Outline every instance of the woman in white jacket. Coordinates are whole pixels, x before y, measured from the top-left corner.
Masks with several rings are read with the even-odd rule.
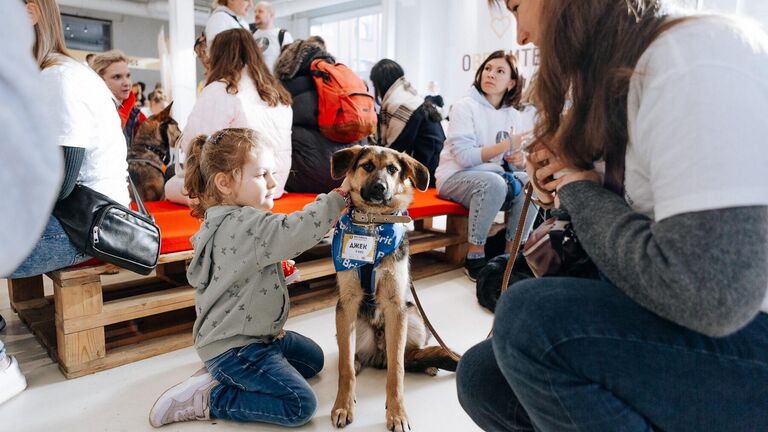
[[[252,0],[214,0],[213,5],[214,8],[206,24],[205,31],[207,42],[207,48],[210,49],[215,38],[218,34],[227,30],[242,28],[248,30],[249,26],[245,19],[249,10],[253,4]]]
[[[273,77],[264,63],[261,53],[250,33],[241,29],[233,29],[222,32],[211,47],[211,60],[212,68],[208,76],[206,85],[191,112],[177,148],[176,173],[165,185],[166,200],[188,205],[188,198],[183,188],[184,180],[183,161],[190,142],[200,134],[210,135],[223,128],[250,128],[262,135],[273,146],[277,159],[277,170],[275,177],[278,183],[275,198],[282,196],[291,166],[291,128],[292,120],[291,97],[278,80]]]
[[[514,146],[519,147],[522,133],[496,142],[498,132],[507,132],[513,127],[520,133],[523,125],[521,115],[514,107],[519,103],[522,91],[522,79],[519,74],[515,57],[500,50],[491,54],[478,68],[473,85],[466,96],[452,106],[446,140],[435,175],[438,192],[442,197],[460,203],[469,209],[469,248],[464,270],[473,282],[487,262],[484,253],[484,246],[495,216],[501,210],[509,212],[506,236],[509,250],[522,210],[522,184],[528,180],[524,173],[508,173],[502,167],[503,154],[510,149],[510,139],[514,140]],[[526,229],[533,223],[535,208],[531,206]],[[522,165],[522,156],[518,152],[507,160],[514,164],[514,157],[520,158],[515,165]]]

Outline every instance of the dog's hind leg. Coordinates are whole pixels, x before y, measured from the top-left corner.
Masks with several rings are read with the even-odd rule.
[[[353,270],[337,274],[339,290],[339,299],[336,310],[336,323],[337,341],[339,349],[339,357],[338,370],[339,374],[337,396],[332,409],[331,418],[334,427],[344,427],[352,422],[354,417],[355,389],[356,380],[355,369],[355,348],[356,332],[355,325],[362,297],[362,291],[359,287],[359,280]]]

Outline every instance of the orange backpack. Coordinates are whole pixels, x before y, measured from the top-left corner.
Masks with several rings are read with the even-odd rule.
[[[341,143],[351,143],[360,140],[376,132],[377,120],[373,97],[368,93],[366,84],[351,70],[346,66],[340,63],[332,64],[323,59],[315,59],[311,64],[310,70],[318,91],[318,123],[321,133],[330,140]]]

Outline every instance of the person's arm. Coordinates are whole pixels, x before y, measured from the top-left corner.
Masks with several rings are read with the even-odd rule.
[[[73,189],[77,181],[85,154],[85,149],[81,147],[62,147],[62,151],[64,159],[64,178],[57,200],[62,200],[69,196]]]
[[[280,261],[293,258],[317,244],[332,227],[334,222],[339,218],[341,211],[347,206],[345,197],[334,191],[327,194],[319,194],[315,201],[307,205],[301,210],[289,214],[267,213],[261,213],[253,220],[245,220],[240,223],[248,233],[249,224],[254,237],[257,260],[254,264],[262,268]]]
[[[743,327],[758,313],[768,286],[768,207],[762,206],[729,208],[680,214],[656,222],[635,212],[617,195],[590,181],[577,181],[563,186],[558,193],[560,204],[570,213],[577,236],[588,254],[608,279],[639,304],[659,315],[680,325],[710,336],[726,336]]]

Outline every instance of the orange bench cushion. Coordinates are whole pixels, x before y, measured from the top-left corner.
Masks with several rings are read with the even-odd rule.
[[[160,228],[162,238],[161,247],[161,254],[184,251],[193,249],[189,238],[199,230],[200,221],[192,217],[188,207],[166,201],[145,202],[146,209],[154,216],[156,222]],[[410,215],[415,218],[444,215],[455,215],[464,216],[468,214],[468,210],[459,204],[439,198],[435,189],[431,188],[425,192],[415,191],[414,201],[409,209]],[[313,202],[316,196],[316,194],[287,193],[275,202],[273,213],[290,213],[301,209],[309,203]]]

